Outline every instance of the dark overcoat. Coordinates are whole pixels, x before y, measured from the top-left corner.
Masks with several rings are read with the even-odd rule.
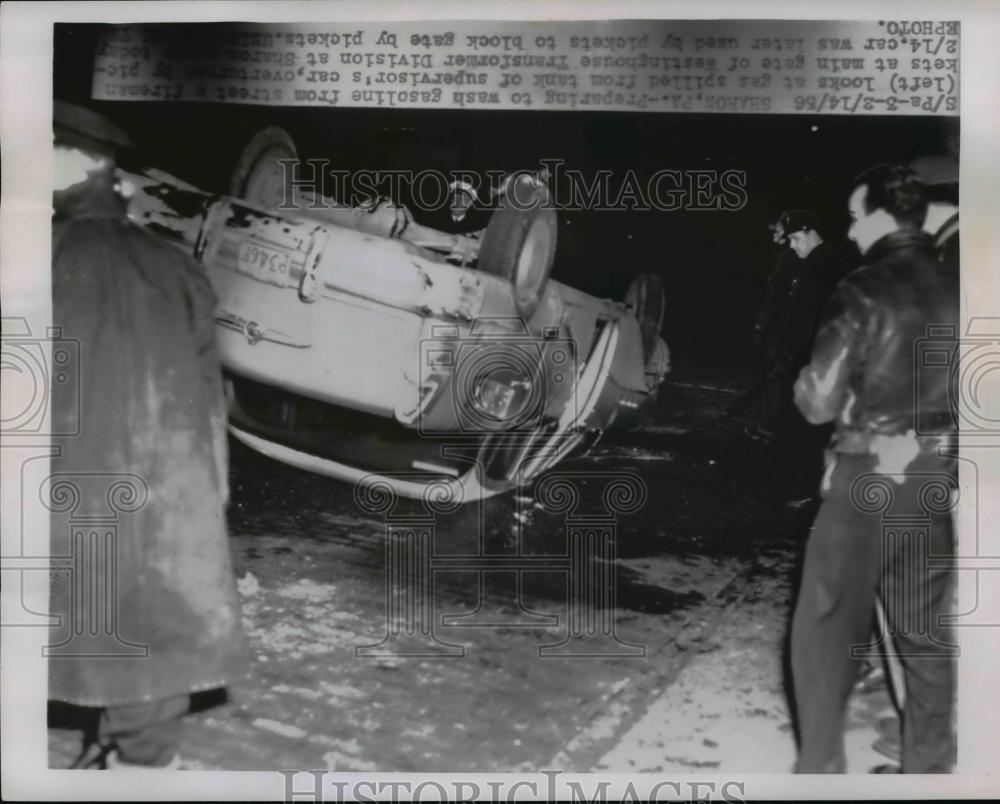
[[[245,662],[239,603],[223,515],[228,496],[224,395],[214,338],[213,293],[197,262],[126,220],[123,203],[105,175],[58,199],[53,224],[53,322],[61,343],[73,345],[74,362],[63,367],[53,362],[52,420],[55,450],[49,487],[42,495],[52,509],[52,554],[51,613],[58,618],[49,642],[49,698],[81,705],[104,706],[134,703],[224,686],[244,673]]]

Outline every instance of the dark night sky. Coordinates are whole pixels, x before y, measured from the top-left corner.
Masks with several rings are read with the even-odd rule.
[[[641,179],[659,169],[745,170],[748,201],[740,211],[611,211],[562,213],[555,277],[589,292],[620,298],[630,278],[641,272],[658,272],[666,282],[668,310],[664,333],[677,363],[703,359],[733,365],[749,360],[749,336],[774,255],[766,225],[781,208],[812,208],[822,215],[824,234],[851,262],[858,256],[846,239],[846,194],[851,178],[873,163],[909,160],[924,154],[945,152],[958,127],[956,118],[841,116],[465,111],[263,107],[215,104],[92,102],[129,132],[146,161],[209,189],[223,189],[240,147],[261,127],[278,124],[292,135],[301,156],[327,157],[335,167],[382,169],[394,167],[480,170],[534,168],[542,158],[558,158],[587,175],[597,169],[611,170],[615,187],[630,168]],[[88,102],[95,27],[57,25],[55,39],[55,97]]]

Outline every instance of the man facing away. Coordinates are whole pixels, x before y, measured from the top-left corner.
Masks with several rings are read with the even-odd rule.
[[[63,338],[78,342],[80,372],[53,388],[52,416],[55,433],[78,433],[56,438],[51,481],[51,555],[73,557],[77,570],[52,572],[50,612],[59,619],[48,648],[49,700],[90,708],[92,727],[78,763],[124,768],[176,767],[182,722],[193,692],[221,688],[243,674],[245,664],[238,595],[227,543],[224,508],[228,495],[225,413],[221,374],[214,341],[214,296],[199,264],[126,220],[124,201],[115,190],[115,151],[128,143],[122,131],[93,111],[56,101],[54,113],[56,184],[53,200],[53,321]],[[115,526],[86,524],[111,515]]]
[[[933,238],[922,230],[927,204],[923,187],[909,167],[879,165],[856,179],[848,202],[852,222],[848,233],[864,254],[864,265],[838,284],[816,339],[810,363],[801,371],[794,389],[796,404],[810,423],[836,422],[822,485],[823,501],[807,546],[800,592],[792,624],[792,666],[800,743],[796,770],[802,773],[845,772],[843,729],[846,702],[872,633],[876,594],[883,599],[888,628],[905,670],[906,696],[902,727],[902,773],[948,772],[953,767],[955,747],[952,725],[954,666],[952,638],[940,621],[950,602],[952,573],[928,563],[928,557],[945,560],[955,552],[947,489],[955,484],[955,463],[950,456],[957,426],[951,409],[950,371],[931,370],[917,359],[918,343],[933,325],[958,328],[958,274],[936,259]]]

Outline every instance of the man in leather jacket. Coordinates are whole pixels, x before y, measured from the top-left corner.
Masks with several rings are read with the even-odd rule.
[[[846,702],[861,661],[882,646],[870,644],[876,595],[882,597],[889,630],[905,670],[906,696],[902,727],[902,773],[949,772],[955,760],[952,727],[954,656],[952,640],[940,622],[951,598],[952,573],[928,563],[928,556],[947,559],[954,551],[950,502],[956,481],[953,440],[957,428],[951,408],[951,372],[919,359],[921,341],[932,331],[958,333],[958,272],[935,258],[933,238],[922,230],[927,204],[923,186],[909,167],[879,165],[857,179],[848,203],[853,222],[848,233],[864,254],[864,265],[838,284],[817,336],[810,363],[802,371],[794,387],[795,403],[810,423],[836,422],[822,485],[823,500],[807,547],[800,593],[792,625],[792,667],[800,740],[797,773],[844,772],[843,727]]]

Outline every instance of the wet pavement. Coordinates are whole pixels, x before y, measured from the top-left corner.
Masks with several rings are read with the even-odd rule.
[[[229,521],[236,559],[256,580],[256,589],[245,589],[243,616],[252,662],[247,680],[232,687],[227,703],[192,714],[181,766],[194,769],[302,769],[410,771],[634,770],[637,744],[650,767],[671,766],[666,746],[658,762],[649,717],[685,684],[685,671],[724,645],[767,644],[771,671],[755,672],[763,654],[746,652],[746,686],[769,696],[764,712],[784,705],[781,643],[794,589],[795,566],[812,512],[786,510],[767,493],[769,473],[765,448],[745,437],[733,413],[747,380],[734,372],[680,371],[670,376],[652,420],[639,431],[603,440],[587,455],[564,463],[530,489],[484,502],[432,510],[404,499],[387,506],[360,505],[350,486],[279,465],[233,443]],[[56,720],[50,730],[50,764],[67,768],[77,751],[79,733]],[[705,738],[703,756],[682,756],[682,767],[721,767],[711,755],[719,736]],[[561,508],[557,479],[579,490],[580,505]],[[720,689],[741,673],[738,653],[725,663],[732,670]],[[712,697],[710,673],[697,690]],[[570,544],[591,545],[582,554]]]

